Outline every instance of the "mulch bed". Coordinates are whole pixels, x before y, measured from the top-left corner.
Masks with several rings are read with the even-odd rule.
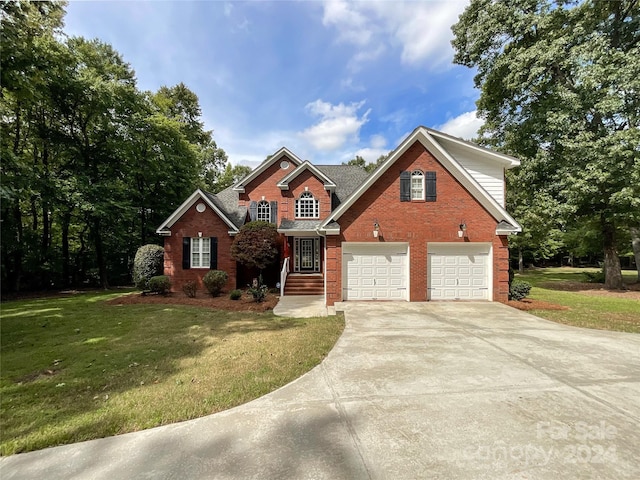
[[[272,310],[278,302],[279,296],[269,293],[263,302],[256,303],[251,295],[245,293],[239,300],[231,300],[228,294],[223,294],[218,297],[212,297],[203,293],[199,294],[196,298],[190,298],[181,292],[173,292],[167,295],[161,295],[134,293],[115,298],[106,302],[107,304],[116,305],[149,304],[185,305],[211,308],[217,310],[263,312]]]
[[[565,306],[539,300],[525,298],[522,301],[510,300],[506,303],[510,306],[524,311],[537,310],[567,310],[570,308]]]

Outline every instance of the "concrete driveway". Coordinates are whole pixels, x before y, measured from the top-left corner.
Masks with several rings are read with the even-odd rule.
[[[597,478],[639,478],[640,469],[640,335],[604,332],[560,326],[495,303],[345,303],[347,329],[323,364],[296,381],[271,394],[237,408],[208,417],[131,434],[8,457],[0,460],[0,478],[7,479],[167,479],[234,478],[323,479],[512,478],[516,479]]]

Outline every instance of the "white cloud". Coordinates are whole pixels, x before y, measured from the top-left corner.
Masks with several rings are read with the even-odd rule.
[[[360,49],[355,55],[352,61],[356,66],[368,60],[373,61],[384,51],[386,45],[398,45],[401,51],[400,60],[406,64],[416,66],[442,67],[451,63],[453,52],[450,42],[453,37],[451,28],[470,0],[435,0],[423,2],[407,1],[379,2],[360,2],[348,3],[342,0],[329,0],[324,3],[323,25],[337,29],[339,41],[353,44]]]
[[[485,122],[477,117],[477,111],[475,110],[470,112],[466,112],[449,120],[443,124],[435,127],[435,129],[467,140],[470,140],[478,136],[478,130],[483,124]]]
[[[371,147],[378,149],[381,149],[386,146],[387,142],[383,135],[379,135],[381,134],[376,134],[371,137]]]
[[[372,37],[372,33],[368,26],[368,20],[362,12],[358,11],[358,5],[341,0],[328,0],[324,5],[323,25],[328,26],[336,26],[338,30],[339,40],[358,45],[364,45],[368,44]]]
[[[357,142],[360,129],[368,120],[368,116],[371,110],[369,109],[362,115],[358,116],[358,110],[364,105],[365,101],[357,102],[346,105],[342,103],[335,105],[319,99],[306,105],[306,109],[313,115],[321,118],[319,122],[301,132],[300,136],[306,140],[315,148],[322,151],[330,151],[340,149],[348,140]]]

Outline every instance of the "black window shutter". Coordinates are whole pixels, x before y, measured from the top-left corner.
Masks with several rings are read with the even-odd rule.
[[[400,174],[400,201],[403,202],[411,201],[411,173],[408,171],[402,171]]]
[[[432,172],[425,172],[426,190],[426,201],[431,202],[436,202],[436,172],[430,171]]]
[[[252,221],[256,221],[257,217],[257,203],[256,201],[252,201],[251,200],[249,209],[250,219]]]
[[[183,237],[183,249],[182,268],[185,269],[190,269],[191,246],[191,239],[188,237]]]
[[[217,264],[218,250],[218,241],[217,237],[211,237],[210,240],[210,268],[213,270],[217,270],[218,266]]]
[[[276,201],[271,201],[270,204],[270,219],[271,223],[276,224],[277,224],[277,212],[278,202]]]

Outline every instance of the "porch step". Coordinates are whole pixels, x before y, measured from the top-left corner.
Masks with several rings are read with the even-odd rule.
[[[290,295],[324,295],[324,280],[322,274],[289,274],[285,284],[285,296]]]

